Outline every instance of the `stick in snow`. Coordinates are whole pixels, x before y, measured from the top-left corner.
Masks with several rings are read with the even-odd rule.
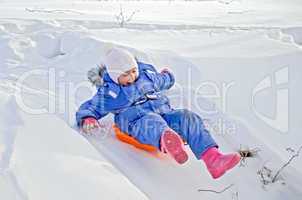
[[[235,185],[233,184],[230,185],[222,190],[220,191],[211,190],[207,189],[200,189],[197,191],[202,192],[210,192],[218,194],[220,194],[226,191]]]
[[[292,155],[292,157],[279,169],[275,175],[272,180],[272,183],[276,182],[277,179],[280,174],[296,157],[298,157],[302,149],[302,147],[301,145],[296,154]]]

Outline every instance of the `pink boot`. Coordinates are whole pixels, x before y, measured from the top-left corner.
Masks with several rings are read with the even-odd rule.
[[[208,170],[214,179],[216,179],[220,177],[225,174],[225,172],[231,169],[236,166],[239,162],[241,158],[239,154],[237,153],[225,154],[225,155],[219,152],[219,150],[215,147],[213,147],[209,149],[202,155],[201,159],[205,162]]]
[[[168,153],[172,158],[176,160],[177,163],[181,164],[185,163],[188,159],[188,155],[185,150],[183,141],[179,135],[173,131],[168,129],[169,130],[164,131],[164,132],[161,137],[161,147],[162,151]]]

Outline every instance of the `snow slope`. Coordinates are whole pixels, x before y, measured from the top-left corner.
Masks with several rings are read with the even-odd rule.
[[[1,4],[0,25],[0,111],[0,194],[6,199],[157,199],[247,199],[299,199],[302,192],[300,188],[302,181],[302,160],[299,156],[282,174],[282,180],[263,189],[257,171],[265,164],[275,172],[289,157],[290,153],[285,149],[289,147],[297,149],[302,142],[300,117],[301,109],[301,66],[302,61],[301,44],[301,12],[298,1],[271,6],[271,11],[267,13],[269,2],[264,3],[245,1],[229,5],[215,2],[177,3],[160,2],[162,9],[157,8],[158,3],[150,2],[139,3],[135,2],[122,3],[126,8],[132,6],[145,12],[124,28],[118,28],[113,16],[119,8],[119,3],[86,4],[78,2],[70,3],[19,3],[5,2]],[[165,156],[160,154],[152,155],[135,149],[117,141],[109,128],[103,135],[83,137],[74,129],[74,114],[80,103],[91,96],[96,90],[86,81],[86,71],[101,62],[104,52],[114,45],[122,45],[137,55],[138,59],[154,64],[158,69],[168,65],[176,75],[177,85],[168,93],[175,107],[186,107],[198,112],[205,120],[210,130],[224,151],[236,151],[242,146],[262,149],[256,158],[248,159],[246,166],[237,168],[217,181],[212,180],[207,173],[203,164],[192,156],[189,163],[183,166],[178,166]],[[219,195],[208,192],[198,192],[198,189],[222,189],[231,184],[235,184],[229,190]],[[29,12],[25,8],[44,10],[64,9],[66,11],[57,13]],[[233,9],[251,8],[255,10],[251,13],[234,14]],[[111,115],[101,121],[107,128],[111,125]],[[200,14],[200,9],[212,8]],[[156,10],[159,17],[151,17]]]
[[[53,115],[33,115],[23,112],[19,109],[15,99],[12,95],[5,97],[2,93],[1,101],[6,97],[5,103],[1,103],[1,150],[0,182],[1,188],[0,190],[2,199],[91,199],[98,199],[102,197],[106,199],[149,199],[141,192],[110,163],[100,154],[95,151],[83,137],[73,130],[62,120]]]

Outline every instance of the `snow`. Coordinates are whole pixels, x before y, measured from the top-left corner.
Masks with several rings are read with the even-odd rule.
[[[1,106],[2,110],[1,129],[3,139],[1,143],[5,149],[1,155],[1,182],[6,187],[1,187],[1,195],[6,199],[79,199],[87,198],[92,199],[97,199],[101,196],[107,199],[147,199],[145,195],[142,193],[132,184],[103,157],[95,151],[87,141],[75,131],[70,128],[64,121],[52,115],[32,115],[19,110],[14,97],[8,97],[7,103]]]
[[[299,199],[301,195],[302,171],[302,160],[299,156],[282,173],[282,180],[263,188],[257,172],[264,164],[275,172],[292,156],[285,148],[298,149],[301,145],[301,82],[302,68],[301,38],[302,25],[301,2],[297,0],[285,1],[246,1],[241,1],[165,2],[143,1],[139,2],[51,1],[0,1],[0,194],[2,199],[111,199],[212,199]],[[116,140],[110,128],[98,135],[83,137],[74,127],[74,114],[80,103],[89,98],[96,91],[86,79],[87,71],[101,62],[105,51],[115,45],[126,47],[141,60],[154,64],[159,69],[168,66],[176,76],[177,83],[168,93],[174,106],[178,108],[188,108],[197,112],[202,116],[223,151],[237,151],[241,146],[261,149],[258,156],[247,160],[247,166],[238,167],[217,181],[211,179],[203,164],[191,155],[189,163],[179,166],[163,154],[149,154],[133,148]],[[123,28],[118,27],[115,16],[119,11],[121,4],[127,15],[139,9],[132,21]],[[209,192],[198,192],[198,188],[220,190],[231,184],[235,185],[220,195]],[[100,121],[108,128],[112,123],[112,115]]]

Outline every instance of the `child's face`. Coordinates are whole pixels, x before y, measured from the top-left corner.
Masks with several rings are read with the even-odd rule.
[[[121,74],[118,78],[118,83],[124,86],[130,85],[130,84],[134,83],[137,78],[138,75],[137,68],[135,68],[135,67]]]

